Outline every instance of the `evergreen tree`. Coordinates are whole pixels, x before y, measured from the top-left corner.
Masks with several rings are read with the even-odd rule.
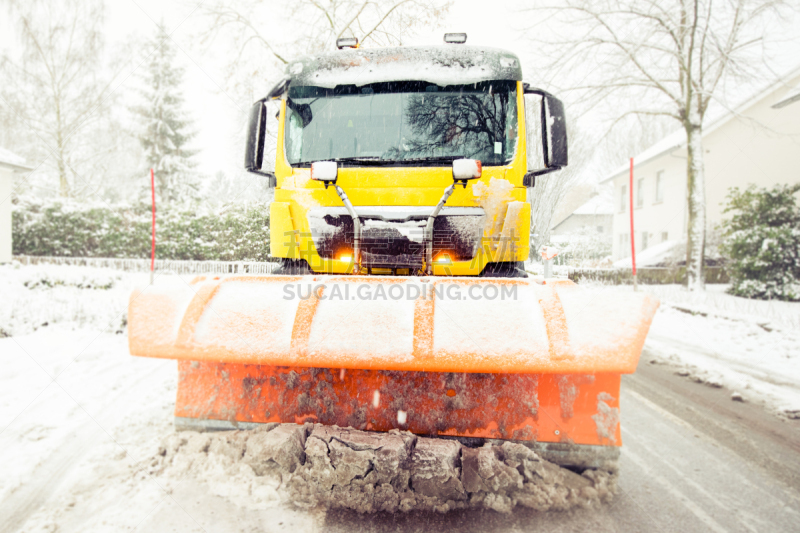
[[[751,186],[743,191],[736,188],[730,190],[724,212],[733,214],[731,218],[723,222],[723,240],[721,250],[729,262],[727,266],[731,279],[730,293],[750,298],[800,301],[800,210],[796,196],[800,191],[800,184],[788,185],[777,185],[770,189],[764,189]]]
[[[139,139],[145,151],[148,167],[155,170],[156,192],[160,199],[167,202],[197,198],[198,181],[194,175],[192,157],[196,152],[189,149],[187,145],[195,135],[191,128],[192,122],[183,108],[184,100],[181,89],[185,70],[175,64],[176,50],[162,23],[153,39],[147,45],[149,58],[144,79],[145,88],[141,91],[145,104],[133,110],[143,118],[144,129]]]

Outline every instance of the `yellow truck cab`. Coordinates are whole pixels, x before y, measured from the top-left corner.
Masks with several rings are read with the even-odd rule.
[[[530,205],[526,200],[526,188],[534,186],[536,176],[559,169],[567,164],[566,128],[562,103],[552,95],[523,83],[519,59],[508,51],[450,43],[440,46],[365,49],[355,47],[289,62],[285,78],[251,109],[245,166],[248,171],[266,176],[276,191],[270,211],[270,253],[283,261],[284,272],[303,273],[525,277],[521,264],[530,256]],[[274,168],[264,168],[264,145],[270,120],[265,103],[271,99],[279,103]]]

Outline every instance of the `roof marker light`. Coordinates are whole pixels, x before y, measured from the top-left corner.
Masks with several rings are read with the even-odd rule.
[[[349,48],[358,48],[359,44],[358,38],[354,37],[345,37],[341,38],[337,38],[336,45],[338,49]]]
[[[467,33],[444,33],[444,42],[452,44],[464,44],[467,39]]]

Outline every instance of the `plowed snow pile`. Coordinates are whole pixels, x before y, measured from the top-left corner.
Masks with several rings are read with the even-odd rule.
[[[587,470],[581,475],[541,459],[535,452],[520,444],[509,442],[498,445],[488,443],[479,448],[469,448],[453,440],[418,437],[408,432],[373,433],[320,425],[268,424],[256,430],[212,433],[180,432],[168,436],[152,464],[152,472],[173,478],[191,475],[208,485],[216,494],[227,497],[241,507],[266,508],[287,501],[298,507],[343,507],[361,512],[426,510],[442,512],[466,508],[486,508],[505,513],[520,505],[542,511],[596,506],[611,499],[616,489],[616,474],[600,470]]]

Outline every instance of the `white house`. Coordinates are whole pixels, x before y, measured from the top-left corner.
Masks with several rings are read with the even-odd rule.
[[[551,230],[551,235],[565,235],[580,232],[594,232],[598,234],[610,234],[611,230],[613,215],[613,204],[611,200],[607,195],[600,194],[593,197],[576,209],[569,215],[554,226]]]
[[[565,264],[580,267],[593,267],[605,262],[611,251],[611,227],[613,215],[613,205],[609,194],[599,194],[590,198],[553,226],[550,235],[551,243],[559,249],[560,254],[556,264]]]
[[[770,187],[776,184],[800,182],[800,67],[780,82],[772,85],[749,99],[735,110],[706,125],[703,136],[704,149],[707,229],[712,230],[724,217],[722,212],[730,187],[745,188],[752,183],[760,187]],[[641,250],[668,240],[684,241],[687,228],[686,173],[687,156],[685,134],[681,129],[634,157],[634,224],[636,249]],[[614,189],[613,244],[612,257],[618,259],[630,256],[629,166],[626,164],[600,182],[612,182]]]
[[[24,159],[1,147],[0,148],[0,264],[10,262],[12,257],[12,204],[11,200],[13,181],[13,174],[17,172],[25,172],[33,169],[25,165]]]

